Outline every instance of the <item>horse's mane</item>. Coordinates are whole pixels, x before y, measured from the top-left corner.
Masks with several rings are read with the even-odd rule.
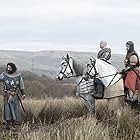
[[[86,64],[72,57],[71,58],[73,61],[73,65],[74,71],[75,69],[76,76],[82,76],[85,68],[86,68]]]

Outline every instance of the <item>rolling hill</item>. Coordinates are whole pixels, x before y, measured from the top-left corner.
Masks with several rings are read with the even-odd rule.
[[[17,67],[21,70],[26,71],[30,71],[40,75],[44,74],[52,77],[53,78],[54,78],[58,70],[61,60],[62,56],[66,55],[68,53],[72,56],[86,63],[87,63],[90,57],[96,57],[96,53],[94,52],[75,52],[57,51],[41,51],[35,52],[17,51],[12,51],[0,50],[0,65],[1,67],[5,66],[8,62],[12,62],[16,63]],[[112,65],[113,65],[120,70],[123,68],[123,63],[124,55],[118,54],[113,54],[112,57]]]

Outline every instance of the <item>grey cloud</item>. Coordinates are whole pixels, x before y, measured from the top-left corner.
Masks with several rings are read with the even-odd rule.
[[[33,49],[37,49],[38,46],[45,50],[47,45],[47,49],[51,48],[56,49],[72,49],[79,50],[79,48],[85,50],[85,49],[93,51],[93,47],[96,51],[96,47],[101,39],[104,39],[108,41],[111,47],[119,52],[121,48],[125,46],[125,42],[128,40],[133,40],[136,44],[136,50],[140,46],[139,35],[140,22],[139,18],[140,14],[134,6],[140,3],[137,1],[131,2],[128,0],[127,4],[124,6],[125,8],[123,9],[123,4],[119,9],[119,2],[111,0],[105,2],[100,0],[96,1],[92,1],[88,0],[89,1],[81,1],[83,9],[79,8],[76,12],[76,6],[80,1],[70,1],[71,7],[69,12],[62,11],[59,13],[53,9],[55,13],[49,13],[45,15],[38,13],[38,16],[34,15],[37,13],[32,13],[28,15],[24,14],[24,6],[22,10],[23,11],[23,15],[21,16],[17,14],[13,15],[5,16],[1,16],[0,21],[0,38],[1,48],[7,48],[11,47],[19,49],[18,45],[19,46],[24,49],[24,44],[26,49],[30,47]],[[29,0],[29,7],[30,7],[29,11],[31,11],[33,7],[37,5],[38,0],[32,5],[33,0]],[[53,2],[57,1],[50,2],[41,0],[40,5],[44,8],[43,4],[49,4],[53,7]],[[18,1],[14,1],[15,6],[22,6]],[[63,1],[58,1],[63,3],[62,6],[69,6]],[[125,5],[126,0],[120,2]],[[95,9],[91,10],[93,3]],[[86,12],[88,5],[90,10]],[[72,5],[73,5],[75,9],[72,9]],[[84,3],[86,4],[84,8]],[[9,0],[9,4],[11,3]],[[101,11],[106,10],[108,11]]]

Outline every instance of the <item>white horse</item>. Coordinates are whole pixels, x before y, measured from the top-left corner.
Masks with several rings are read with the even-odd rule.
[[[92,70],[94,69],[90,69],[93,63],[92,64],[90,60],[90,62],[88,65],[88,67],[83,63],[78,60],[75,59],[71,57],[67,54],[67,56],[65,57],[63,57],[61,64],[61,69],[58,74],[57,77],[60,81],[61,80],[64,78],[68,78],[82,76],[84,77],[87,72],[90,76],[94,76],[96,73]],[[114,87],[112,88],[114,89],[110,88],[107,92],[104,93],[104,98],[107,99],[113,99],[108,103],[112,102],[110,103],[116,104],[117,108],[119,103],[121,102],[118,102],[120,96],[124,95],[123,90],[123,84],[122,79],[118,81],[118,82],[122,84],[118,84],[118,87],[115,83],[121,75],[117,74],[114,78],[110,76],[108,78],[104,78],[109,80],[103,80],[103,82],[105,86],[110,83],[106,81],[108,81],[112,81],[110,85],[110,87]],[[87,87],[86,85],[83,91],[84,91],[83,93],[79,93],[79,94],[85,101],[85,103],[90,112],[94,114],[95,112],[95,98],[92,93],[87,92]],[[100,73],[100,75],[97,76],[105,76],[101,73],[104,71],[98,71],[105,68],[106,68],[109,72],[103,74],[109,74],[109,75],[113,73],[113,74],[115,73],[116,75],[117,70],[112,66],[108,64],[104,67],[105,66],[101,63],[100,65],[98,62],[98,66],[97,63],[98,59],[97,59],[96,63],[97,67],[99,68],[95,68],[98,70],[96,71]],[[79,84],[83,79],[84,84],[89,84],[89,81],[87,81],[83,78],[81,78]],[[93,89],[93,82],[91,86],[91,89]],[[103,61],[102,60],[98,60],[101,62]],[[105,65],[106,63],[107,62],[103,62]],[[117,99],[113,97],[118,97]],[[112,69],[115,69],[114,72]],[[109,69],[110,67],[111,69]],[[119,88],[119,92],[118,90]]]
[[[125,104],[124,97],[124,89],[122,76],[118,70],[113,66],[106,62],[102,60],[94,58],[90,58],[90,60],[88,64],[87,65],[87,73],[90,77],[95,78],[101,80],[105,87],[105,89],[103,99],[108,99],[109,107],[114,110],[119,108]]]
[[[72,57],[71,57],[67,54],[66,56],[62,57],[62,61],[60,66],[60,70],[61,69],[57,75],[57,78],[60,80],[64,79],[62,78],[67,78],[76,77],[83,76],[84,71],[86,67],[86,64]]]
[[[85,64],[82,62],[72,57],[71,58],[68,54],[64,57],[62,57],[62,61],[60,66],[60,70],[58,74],[57,73],[57,77],[59,80],[63,80],[65,78],[78,77],[78,80],[77,79],[76,82],[78,81],[78,83],[80,83],[80,81],[84,80],[83,77],[83,76],[86,71],[86,64]],[[75,95],[80,95],[81,98],[82,96],[83,100],[84,98],[85,104],[87,107],[89,111],[89,112],[94,114],[95,112],[95,98],[90,94],[88,94],[86,90],[87,90],[85,87],[85,90],[83,94],[76,93],[78,94]],[[79,87],[78,85],[77,87]]]

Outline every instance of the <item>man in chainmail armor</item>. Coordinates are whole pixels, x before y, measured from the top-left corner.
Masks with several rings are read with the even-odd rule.
[[[140,64],[138,55],[134,49],[134,43],[132,41],[128,41],[126,44],[127,53],[125,58],[124,61],[125,68],[124,71],[124,84],[126,96],[126,98],[128,102],[129,104],[130,102],[131,107],[135,107],[138,103],[139,106],[140,102],[140,70],[139,68]]]
[[[97,57],[97,58],[105,61],[111,64],[111,49],[107,47],[107,42],[102,40],[100,43],[100,48],[102,49],[98,52]]]
[[[3,107],[3,117],[6,122],[6,129],[11,129],[16,130],[15,124],[21,122],[21,116],[20,103],[20,99],[18,93],[20,92],[22,95],[22,99],[24,99],[25,98],[24,87],[23,79],[20,72],[17,69],[16,65],[13,63],[8,63],[7,66],[6,71],[3,72],[0,76],[0,81],[3,82],[4,89],[3,100],[4,98]]]

